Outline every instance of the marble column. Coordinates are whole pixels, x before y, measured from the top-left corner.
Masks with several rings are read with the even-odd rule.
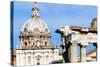
[[[63,53],[64,62],[67,63],[71,62],[70,61],[70,49],[69,51],[70,47],[70,43],[66,43],[65,46],[65,51]]]
[[[64,53],[65,50],[65,46],[64,48],[65,44],[65,38],[62,34],[61,38],[62,40],[62,45],[61,45]]]
[[[70,49],[70,62],[73,63],[77,62],[78,61],[77,52],[77,42],[75,41],[73,41],[69,44],[71,44]]]
[[[80,45],[80,58],[81,62],[86,62],[86,45]]]
[[[96,62],[97,60],[97,43],[93,43],[93,45],[96,49]]]

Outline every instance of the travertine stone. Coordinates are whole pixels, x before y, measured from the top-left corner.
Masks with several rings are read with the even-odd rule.
[[[76,41],[72,41],[70,48],[70,62],[73,62],[71,63],[77,62],[78,58],[77,60],[77,42]]]
[[[81,62],[86,62],[86,45],[81,45],[80,50],[80,58]]]

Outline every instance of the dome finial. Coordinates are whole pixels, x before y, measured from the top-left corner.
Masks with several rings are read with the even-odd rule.
[[[34,7],[32,9],[32,17],[39,17],[40,16],[39,12],[40,10],[38,6],[37,7],[38,3],[36,2],[33,3],[35,4]]]

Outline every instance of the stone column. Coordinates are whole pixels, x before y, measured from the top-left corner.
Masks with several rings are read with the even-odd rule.
[[[71,44],[70,49],[70,62],[74,63],[78,61],[77,54],[77,42],[75,41],[71,41],[73,42],[69,44]]]
[[[65,44],[65,36],[61,35],[61,39],[62,43],[61,45],[64,53],[65,50],[65,46],[64,48]]]
[[[70,49],[69,51],[70,47],[70,43],[66,43],[64,47],[65,47],[65,51],[63,53],[63,58],[65,63],[69,63],[70,61]]]
[[[65,48],[65,40],[63,39],[65,39],[62,33],[61,35],[61,45],[60,45],[62,49],[62,52],[63,56],[62,54],[63,60],[63,62],[67,63],[66,62],[66,58],[65,57],[66,53]]]
[[[96,49],[96,62],[97,60],[97,43],[93,43],[93,45]]]
[[[86,45],[80,45],[80,58],[81,62],[86,62]]]

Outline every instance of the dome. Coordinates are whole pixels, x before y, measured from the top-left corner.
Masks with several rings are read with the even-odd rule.
[[[46,29],[48,32],[48,28],[46,23],[39,17],[34,17],[32,18],[31,18],[26,21],[25,22],[23,26],[22,31],[25,29],[29,30],[27,31],[32,31],[36,29],[37,29],[41,32],[44,32]]]
[[[32,8],[32,17],[26,21],[25,22],[23,26],[22,31],[25,29],[27,29],[29,31],[39,30],[41,32],[47,31],[48,33],[48,28],[46,23],[40,18],[40,14],[39,13],[40,9],[36,6]]]
[[[93,29],[97,29],[97,18],[93,18],[92,22],[91,23],[91,28]]]

